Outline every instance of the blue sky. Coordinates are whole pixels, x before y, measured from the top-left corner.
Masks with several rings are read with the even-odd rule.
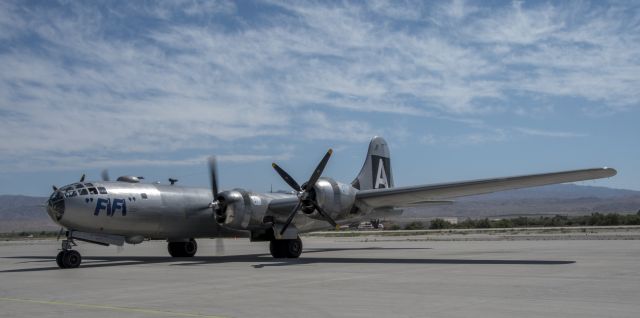
[[[178,178],[183,185],[207,186],[206,156],[217,154],[222,188],[242,187],[258,191],[287,188],[269,165],[275,160],[299,180],[305,180],[329,146],[336,150],[324,174],[349,183],[362,165],[368,142],[373,135],[383,135],[390,144],[396,185],[409,185],[610,165],[620,170],[617,177],[583,184],[640,190],[640,5],[633,2],[555,2],[373,1],[361,2],[93,1],[1,1],[0,12],[0,194],[49,195],[51,184],[63,185],[76,181],[83,172],[95,180],[106,167],[112,175],[143,175],[150,181]]]

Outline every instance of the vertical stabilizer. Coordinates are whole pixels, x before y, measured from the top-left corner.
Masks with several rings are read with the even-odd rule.
[[[381,137],[374,137],[370,142],[367,155],[363,166],[360,172],[356,178],[352,183],[353,187],[360,190],[384,188],[390,188],[394,186],[390,160],[390,152],[386,141]]]

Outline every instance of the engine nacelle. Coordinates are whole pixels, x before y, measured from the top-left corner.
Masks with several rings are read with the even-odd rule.
[[[262,221],[268,205],[268,200],[256,194],[248,192],[242,189],[233,189],[235,190],[220,192],[217,198],[219,205],[215,210],[215,215],[216,221],[220,224],[233,229],[241,230],[245,230],[262,225]]]
[[[313,193],[319,206],[334,219],[339,219],[348,215],[352,211],[354,204],[357,190],[349,184],[340,183],[330,178],[323,177],[318,180],[314,186]],[[308,215],[313,218],[324,219],[316,211]]]

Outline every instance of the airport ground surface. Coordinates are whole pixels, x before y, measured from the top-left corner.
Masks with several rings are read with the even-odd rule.
[[[61,270],[56,267],[54,258],[59,245],[54,241],[0,241],[0,317],[7,317],[299,317],[609,317],[637,317],[640,310],[640,240],[619,239],[609,240],[516,240],[428,241],[416,236],[407,238],[395,237],[391,239],[362,237],[340,238],[304,237],[305,251],[298,260],[274,260],[267,252],[268,244],[226,239],[224,252],[217,248],[214,240],[200,240],[199,255],[192,259],[172,259],[167,256],[165,242],[148,242],[119,251],[114,247],[103,247],[81,243],[78,249],[85,258],[80,268]]]

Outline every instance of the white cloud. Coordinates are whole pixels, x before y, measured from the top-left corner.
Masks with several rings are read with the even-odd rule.
[[[527,9],[523,9],[523,1],[513,1],[512,6],[496,10],[491,9],[491,13],[485,15],[485,17],[471,22],[469,26],[465,30],[468,36],[472,37],[476,41],[497,43],[510,45],[515,44],[521,45],[530,44],[534,44],[542,40],[548,39],[564,28],[565,24],[559,15],[556,7],[547,4]]]
[[[587,137],[588,134],[579,133],[562,131],[553,131],[534,129],[522,127],[516,127],[515,130],[523,134],[533,136],[549,137],[560,138],[568,138]]]
[[[498,8],[476,7],[459,0],[432,6],[421,2],[319,3],[277,2],[271,16],[245,18],[233,2],[187,1],[183,3],[131,3],[123,8],[97,9],[90,3],[73,3],[24,9],[22,3],[0,3],[0,41],[10,41],[0,54],[0,150],[5,157],[0,163],[8,167],[26,158],[43,156],[65,158],[82,155],[97,158],[114,153],[136,157],[161,152],[222,147],[226,144],[276,136],[293,135],[306,139],[363,141],[380,132],[364,119],[369,114],[388,114],[392,116],[420,116],[471,123],[495,112],[528,113],[520,106],[510,107],[512,93],[567,97],[599,102],[605,110],[620,111],[640,105],[640,27],[637,9],[590,6],[584,3],[556,4],[520,3]],[[466,144],[505,141],[505,132],[497,130],[454,137],[433,139]],[[118,27],[118,22],[139,18],[139,25]]]

